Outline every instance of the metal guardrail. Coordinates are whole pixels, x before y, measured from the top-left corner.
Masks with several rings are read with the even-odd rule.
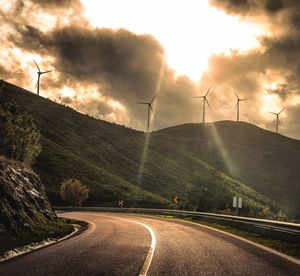
[[[149,214],[170,215],[174,216],[187,218],[191,218],[195,220],[201,220],[220,224],[234,227],[240,229],[263,235],[264,236],[287,241],[292,242],[296,242],[300,244],[300,224],[277,221],[252,218],[219,214],[200,212],[187,211],[163,209],[134,208],[124,208],[102,207],[64,207],[56,206],[54,210],[69,211],[79,211],[108,212],[131,213]]]

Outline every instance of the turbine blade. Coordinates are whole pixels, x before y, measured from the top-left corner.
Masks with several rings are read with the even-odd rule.
[[[249,99],[239,99],[239,101],[244,101]]]
[[[142,102],[137,102],[137,104],[143,104],[148,105],[150,103]]]
[[[235,94],[237,98],[238,99],[239,99],[238,95],[234,89],[233,91]]]
[[[154,112],[152,106],[150,102],[149,107],[150,108],[152,112]]]
[[[193,97],[196,98],[204,98],[204,96],[195,96],[197,97]]]
[[[209,94],[211,87],[212,86],[210,86],[205,95],[205,97]]]
[[[210,105],[207,99],[205,98],[207,97],[204,98],[210,109]]]
[[[38,86],[38,80],[35,87],[36,90]]]
[[[269,110],[269,113],[273,113],[271,114],[277,115],[277,113],[271,112]]]
[[[151,105],[152,103],[156,97],[157,95],[156,93],[150,102]]]
[[[46,71],[40,73],[43,74],[51,72],[53,70],[50,70]]]
[[[278,114],[278,115],[282,113],[285,109],[285,106]]]
[[[33,60],[39,72],[41,72],[41,71],[38,65],[35,60]]]

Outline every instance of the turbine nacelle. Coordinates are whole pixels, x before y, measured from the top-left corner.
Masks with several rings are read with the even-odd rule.
[[[237,122],[239,122],[239,103],[242,101],[249,100],[245,98],[239,98],[239,97],[236,91],[234,89],[233,91],[235,94],[237,99],[237,103],[236,104],[235,109],[237,109]]]
[[[279,115],[286,109],[284,108],[279,112],[278,113],[269,111],[269,113],[276,115],[276,131],[278,134],[279,120]]]
[[[152,106],[152,104],[157,95],[156,93],[153,98],[152,98],[150,102],[137,102],[137,104],[147,105],[148,107],[148,118],[147,131],[149,134],[150,117],[150,109],[153,113],[154,112]]]
[[[35,89],[37,89],[37,95],[39,95],[39,89],[40,79],[41,75],[48,73],[49,73],[53,70],[43,71],[41,71],[36,61],[34,60],[33,60],[38,70],[37,75],[38,73],[38,79],[36,84]]]
[[[205,104],[206,102],[209,107],[210,109],[210,105],[207,99],[207,97],[210,91],[211,87],[211,85],[206,92],[207,93],[203,96],[197,96],[193,98],[202,98],[203,100],[203,123],[205,123]]]

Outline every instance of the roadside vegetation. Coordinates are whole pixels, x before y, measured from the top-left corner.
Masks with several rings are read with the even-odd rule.
[[[26,232],[21,233],[17,236],[13,236],[6,234],[0,233],[0,245],[1,243],[0,251],[0,260],[7,257],[6,253],[10,251],[14,251],[17,253],[25,251],[29,251],[33,249],[38,245],[53,242],[70,234],[74,231],[74,227],[76,227],[78,232],[84,231],[89,225],[85,222],[76,220],[72,220],[63,218],[58,218],[57,221],[50,224],[40,224],[36,225],[33,232]]]
[[[62,182],[60,187],[60,191],[61,197],[65,200],[69,202],[75,207],[81,207],[82,203],[83,202],[88,198],[89,194],[89,189],[78,180],[76,179],[69,179]]]
[[[23,162],[29,165],[33,163],[41,151],[40,134],[34,121],[33,117],[26,112],[22,112],[17,104],[13,101],[9,101],[0,106],[0,123],[1,127],[0,138],[0,151],[10,158],[19,161]]]
[[[30,166],[35,162],[42,149],[40,141],[40,133],[33,117],[27,112],[21,109],[15,101],[9,100],[10,101],[0,102],[0,206],[0,256],[5,252],[14,248],[51,239],[57,239],[71,233],[74,229],[73,222],[57,217],[50,204],[45,194],[43,185],[40,180],[39,176],[35,174]],[[87,195],[87,189],[83,189],[79,198],[79,202],[83,201]]]

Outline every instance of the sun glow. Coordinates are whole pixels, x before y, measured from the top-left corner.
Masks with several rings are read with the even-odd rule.
[[[166,0],[162,1],[156,0],[149,1],[141,0],[113,0],[107,1],[101,0],[96,3],[92,0],[83,0],[86,16],[90,21],[93,26],[111,28],[115,29],[124,28],[129,30],[138,34],[151,34],[162,44],[166,52],[167,63],[176,70],[177,74],[186,74],[194,80],[198,79],[207,67],[209,57],[212,53],[227,52],[231,49],[236,49],[240,51],[245,51],[259,45],[256,38],[263,33],[263,29],[255,25],[249,23],[241,22],[236,18],[229,16],[224,13],[209,6],[208,1],[191,0],[187,1],[179,0]]]
[[[264,114],[265,117],[270,117],[269,114],[269,112],[279,112],[282,108],[280,105],[280,100],[279,96],[272,94],[268,94],[270,95],[263,95],[261,98],[261,108],[260,110],[262,114]]]

